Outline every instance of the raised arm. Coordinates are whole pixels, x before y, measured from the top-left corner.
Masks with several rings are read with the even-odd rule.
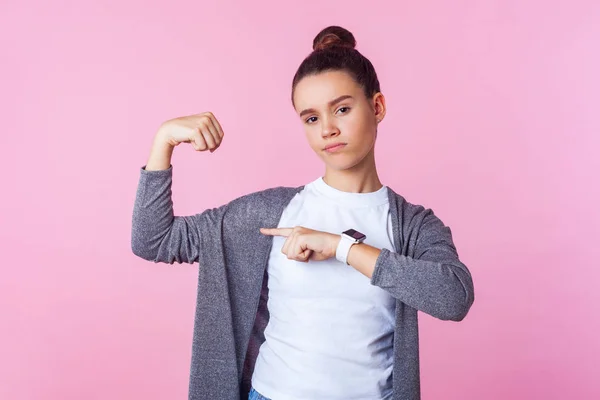
[[[156,262],[173,263],[193,263],[198,261],[198,256],[201,246],[199,234],[199,223],[219,221],[219,215],[225,212],[227,205],[212,209],[208,209],[201,213],[190,216],[175,216],[173,211],[172,192],[172,170],[171,159],[174,147],[182,143],[190,143],[196,151],[214,150],[219,147],[224,135],[219,123],[210,112],[168,120],[162,125],[155,136],[150,156],[146,165],[141,168],[132,219],[131,247],[134,254],[144,259]]]

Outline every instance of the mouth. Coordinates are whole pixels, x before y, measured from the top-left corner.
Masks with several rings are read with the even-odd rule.
[[[324,148],[324,151],[329,152],[335,152],[340,150],[346,146],[346,144],[344,143],[336,143],[338,144],[333,144],[328,146]]]

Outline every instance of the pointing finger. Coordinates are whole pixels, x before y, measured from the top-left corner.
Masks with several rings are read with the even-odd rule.
[[[282,236],[286,237],[290,235],[294,229],[290,228],[260,228],[261,233],[268,235]]]

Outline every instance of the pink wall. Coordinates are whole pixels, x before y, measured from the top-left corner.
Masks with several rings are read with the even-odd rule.
[[[600,320],[598,287],[600,223],[599,203],[600,5],[597,1],[349,1],[173,2],[159,6],[144,1],[80,2],[12,1],[0,4],[2,121],[0,164],[3,169],[0,223],[2,277],[0,281],[0,399],[186,399],[198,266],[156,265],[134,257],[130,249],[131,214],[140,167],[146,162],[153,135],[161,122],[177,116],[213,110],[227,134],[217,153],[195,153],[190,147],[178,147],[174,157],[174,198],[178,215],[196,213],[249,192],[278,185],[300,185],[316,178],[324,169],[305,141],[302,129],[289,101],[291,78],[302,59],[310,52],[313,36],[326,25],[340,24],[356,34],[359,49],[376,65],[389,110],[380,128],[377,156],[381,179],[412,202],[430,206],[452,229],[459,254],[473,273],[477,299],[467,318],[459,323],[443,322],[421,313],[422,390],[424,399],[600,399],[597,382]]]

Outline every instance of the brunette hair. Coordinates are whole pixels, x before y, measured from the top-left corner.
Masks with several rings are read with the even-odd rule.
[[[374,68],[371,62],[358,51],[355,49],[356,41],[352,33],[345,29],[339,26],[330,26],[320,31],[313,40],[313,52],[308,55],[303,61],[299,67],[293,79],[291,100],[293,105],[294,101],[293,98],[296,85],[303,78],[310,75],[314,75],[328,71],[345,71],[362,87],[366,97],[369,98],[380,91],[380,85]]]

